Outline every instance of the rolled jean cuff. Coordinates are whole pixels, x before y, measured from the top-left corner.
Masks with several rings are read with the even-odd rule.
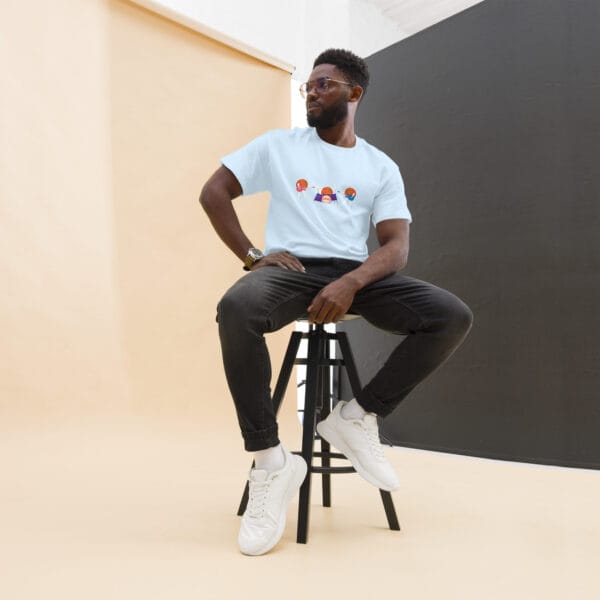
[[[388,404],[382,402],[374,396],[367,390],[363,389],[356,398],[357,403],[366,411],[369,412],[374,413],[382,418],[387,416],[393,412],[395,406]]]
[[[271,447],[277,446],[280,442],[278,436],[278,426],[274,424],[274,426],[261,430],[249,432],[242,431],[242,435],[244,440],[244,446],[246,451],[253,452],[264,450]]]

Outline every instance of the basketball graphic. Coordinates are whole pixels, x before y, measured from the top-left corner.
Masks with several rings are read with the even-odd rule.
[[[322,202],[327,204],[332,202],[337,201],[337,197],[332,188],[327,186],[321,189],[320,193],[317,193],[314,199],[316,201]]]
[[[296,188],[297,192],[303,192],[307,189],[308,185],[308,183],[306,179],[298,179],[296,183]]]
[[[356,197],[356,191],[355,189],[351,187],[347,187],[344,191],[344,197],[349,201],[354,201]]]

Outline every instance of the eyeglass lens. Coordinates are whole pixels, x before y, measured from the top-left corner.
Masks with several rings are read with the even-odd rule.
[[[302,96],[306,97],[313,88],[318,93],[322,93],[327,91],[328,87],[329,77],[321,77],[315,80],[306,82],[301,85],[300,89]]]

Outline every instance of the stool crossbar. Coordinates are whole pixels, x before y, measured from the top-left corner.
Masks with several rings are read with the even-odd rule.
[[[277,414],[287,388],[294,365],[306,365],[305,397],[302,433],[302,450],[294,453],[302,455],[308,466],[307,475],[300,489],[297,528],[297,543],[306,543],[308,535],[311,483],[312,473],[322,474],[322,503],[324,507],[331,507],[331,474],[348,473],[356,472],[352,466],[331,466],[331,459],[348,459],[342,454],[331,451],[330,444],[320,437],[316,431],[316,423],[327,417],[332,409],[332,400],[330,392],[331,366],[345,367],[354,396],[358,395],[361,385],[347,335],[344,331],[327,332],[322,324],[310,324],[308,332],[295,331],[291,335],[273,395],[274,412]],[[384,490],[379,490],[390,530],[400,530],[391,493]],[[249,494],[249,486],[247,481],[237,514],[241,516],[245,512]],[[298,358],[298,352],[302,339],[308,339],[308,349],[306,358]],[[330,345],[331,341],[336,341],[340,350],[341,358],[331,357]],[[314,451],[314,439],[320,439],[320,451]],[[321,466],[313,464],[313,458],[320,458]]]

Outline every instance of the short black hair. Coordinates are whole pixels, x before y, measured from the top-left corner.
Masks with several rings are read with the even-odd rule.
[[[349,50],[332,48],[324,51],[314,60],[313,68],[322,64],[331,64],[337,67],[345,76],[350,84],[362,86],[363,90],[363,96],[366,91],[369,83],[370,77],[366,61]]]

